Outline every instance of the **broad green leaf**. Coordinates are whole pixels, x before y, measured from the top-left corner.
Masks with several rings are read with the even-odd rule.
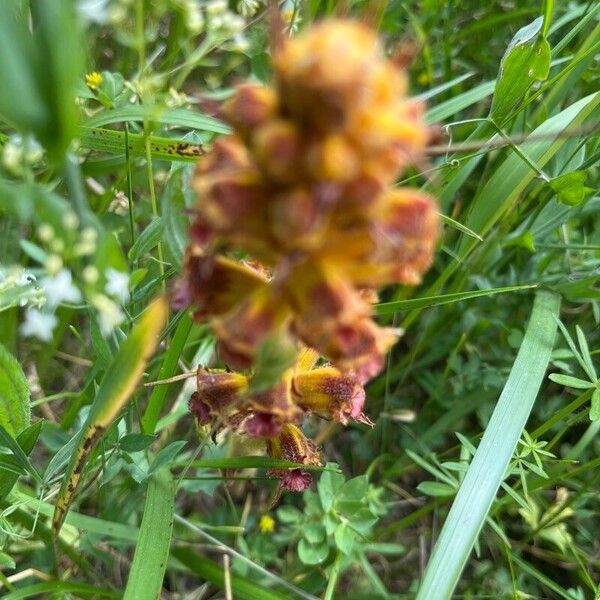
[[[352,528],[350,523],[345,522],[338,525],[335,530],[334,534],[334,538],[337,548],[346,555],[350,555],[353,551],[357,535]],[[300,544],[298,549],[300,555]]]
[[[153,435],[149,435],[136,433],[132,433],[124,436],[119,439],[119,447],[126,452],[137,452],[142,451],[149,447],[154,442],[155,438]]]
[[[86,422],[77,439],[77,444],[68,465],[56,502],[56,507],[52,525],[55,536],[59,533],[83,473],[87,460],[97,443],[130,398],[133,393],[150,357],[157,347],[159,335],[166,323],[168,311],[166,300],[162,297],[155,300],[143,313],[127,338],[123,343],[102,381],[88,415]]]
[[[320,523],[311,522],[306,524],[303,528],[303,534],[307,541],[312,544],[316,544],[320,543],[324,541],[326,537],[326,533],[324,525]]]
[[[299,509],[291,505],[286,505],[277,509],[277,516],[279,520],[283,523],[289,524],[301,522],[303,518],[303,515]]]
[[[304,564],[311,565],[321,564],[326,559],[329,554],[330,549],[328,544],[326,541],[314,544],[309,542],[304,538],[299,541],[297,551],[300,559]]]
[[[594,190],[585,186],[586,175],[586,171],[575,171],[558,176],[549,182],[550,187],[556,192],[557,198],[560,202],[569,206],[576,206],[582,203],[588,197],[594,193]]]
[[[427,600],[434,597],[440,600],[447,600],[451,597],[499,488],[535,401],[551,356],[557,329],[557,318],[560,306],[560,297],[549,292],[541,291],[536,294],[532,313],[523,341],[506,383],[474,457],[459,489],[428,564],[416,600]]]
[[[0,343],[0,423],[8,433],[15,437],[29,426],[31,413],[29,389],[26,378],[18,361]]]
[[[321,476],[317,485],[317,487],[321,503],[325,512],[329,511],[332,507],[335,496],[340,487],[344,484],[344,477],[343,475],[332,470],[326,470]]]
[[[541,17],[516,32],[501,61],[500,72],[495,89],[490,115],[497,123],[501,123],[518,104],[523,101],[527,92],[534,82],[546,79],[550,68],[551,50],[547,40],[540,35],[542,26],[543,18]]]
[[[358,500],[362,501],[367,494],[369,485],[367,476],[363,475],[347,481],[338,489],[336,496],[336,500]]]
[[[170,471],[166,469],[162,469],[150,477],[140,532],[123,600],[150,600],[160,598],[163,580],[169,554],[173,523],[175,487]]]
[[[168,445],[160,451],[148,469],[148,476],[165,466],[168,466],[173,460],[182,450],[187,443],[184,439],[183,440],[175,441]]]
[[[462,292],[404,300],[376,304],[374,307],[376,315],[387,315],[402,311],[417,309],[447,304],[476,298],[489,296],[497,294],[515,292],[523,290],[535,288],[535,285],[523,285],[519,286],[514,286]]]

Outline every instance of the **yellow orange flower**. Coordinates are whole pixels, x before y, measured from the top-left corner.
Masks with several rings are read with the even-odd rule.
[[[101,73],[94,71],[85,75],[85,79],[86,85],[92,90],[97,90],[103,81],[103,77]]]
[[[385,56],[374,31],[363,24],[328,19],[283,42],[273,53],[274,78],[273,85],[243,84],[222,108],[235,133],[219,139],[199,161],[192,184],[199,196],[185,260],[185,277],[175,289],[174,300],[178,307],[193,305],[195,319],[208,319],[217,338],[218,357],[230,367],[245,373],[198,372],[198,391],[189,406],[201,424],[220,420],[228,426],[265,439],[269,455],[306,464],[319,463],[317,448],[299,430],[303,415],[311,413],[346,424],[351,420],[373,425],[364,413],[365,395],[363,385],[382,370],[386,354],[398,338],[395,330],[379,327],[371,317],[377,289],[390,284],[417,284],[432,262],[440,223],[434,200],[415,189],[391,187],[403,170],[420,156],[429,139],[421,102],[406,97],[407,80],[403,70]],[[278,380],[258,393],[253,386],[255,360],[268,340],[276,336],[299,350],[295,366],[282,368]],[[275,472],[286,489],[304,490],[310,483],[310,474],[301,470]],[[328,364],[315,366],[320,355]]]
[[[275,530],[275,520],[269,515],[265,514],[260,517],[259,524],[259,529],[262,534],[271,533]]]

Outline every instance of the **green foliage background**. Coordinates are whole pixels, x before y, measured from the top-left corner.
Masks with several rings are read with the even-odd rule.
[[[160,334],[136,328],[154,297],[169,290],[179,269],[187,238],[188,211],[196,201],[188,183],[198,154],[227,129],[212,110],[241,79],[269,80],[269,22],[262,2],[197,2],[193,0],[4,0],[0,5],[0,591],[4,598],[348,598],[599,598],[598,527],[600,387],[598,372],[600,305],[599,87],[600,3],[592,1],[365,1],[285,0],[280,7],[291,34],[319,18],[345,11],[376,25],[389,52],[409,42],[419,50],[410,69],[411,91],[428,101],[427,121],[441,125],[440,141],[402,183],[426,189],[438,198],[445,226],[434,266],[419,288],[386,289],[376,311],[380,320],[406,329],[382,376],[369,385],[366,411],[378,425],[342,427],[314,419],[306,425],[330,462],[313,473],[318,483],[302,495],[286,495],[273,507],[275,485],[265,471],[291,465],[256,455],[238,438],[212,440],[207,432],[197,432],[186,407],[194,380],[132,389],[135,374],[145,369],[144,382],[167,379],[213,360],[214,342],[208,328],[173,310]],[[85,457],[77,490],[67,489],[75,455]],[[62,273],[60,292],[50,287]]]

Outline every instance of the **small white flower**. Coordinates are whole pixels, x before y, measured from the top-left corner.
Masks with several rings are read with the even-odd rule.
[[[240,52],[244,52],[248,50],[250,45],[249,41],[243,34],[239,33],[234,35],[233,40],[233,50]]]
[[[22,144],[14,142],[11,138],[4,146],[2,153],[2,162],[5,168],[14,174],[20,174],[22,169],[23,149]]]
[[[243,18],[230,12],[228,12],[222,16],[222,27],[225,31],[227,33],[232,35],[241,33],[245,26],[245,22]]]
[[[24,270],[19,273],[16,282],[16,286],[24,286],[36,282],[36,277],[28,271]]]
[[[63,267],[63,262],[61,257],[55,254],[51,254],[46,260],[45,266],[47,271],[51,276],[57,274]]]
[[[78,0],[77,7],[77,11],[82,18],[84,20],[102,25],[108,21],[108,6],[109,0]]]
[[[81,233],[81,237],[82,241],[87,242],[96,242],[98,237],[98,233],[96,229],[92,227],[86,227]]]
[[[108,22],[113,25],[117,25],[121,23],[127,16],[127,10],[124,6],[118,5],[111,5],[108,10],[107,17]]]
[[[55,315],[42,312],[38,310],[29,308],[25,314],[25,320],[20,327],[20,333],[25,337],[36,337],[42,341],[48,342],[52,340],[53,331],[57,324],[57,319]]]
[[[24,150],[24,159],[29,165],[34,166],[40,162],[44,156],[44,152],[42,146],[33,137],[29,137],[25,139]]]
[[[100,329],[103,335],[106,336],[110,335],[117,326],[124,321],[125,316],[117,304],[111,300],[104,294],[96,294],[91,298],[91,302],[98,312],[98,320]]]
[[[188,30],[193,33],[199,33],[204,28],[204,19],[199,6],[195,1],[191,0],[186,3],[185,8],[185,23]]]
[[[87,283],[91,285],[95,284],[99,278],[99,273],[97,268],[93,265],[87,265],[83,270],[82,274],[83,280]]]
[[[115,195],[108,208],[108,211],[113,212],[119,215],[127,215],[129,208],[129,200],[126,194],[122,191],[117,191]]]
[[[82,297],[78,288],[73,284],[71,271],[67,269],[63,269],[51,277],[46,277],[40,280],[40,286],[44,289],[49,307],[55,308],[62,303],[76,303],[80,301]]]
[[[65,247],[65,243],[63,239],[59,238],[55,238],[49,243],[50,250],[58,254],[60,254],[64,251]]]
[[[211,17],[223,14],[227,9],[227,4],[226,0],[210,0],[206,5],[206,10],[207,14]]]
[[[38,228],[37,232],[39,237],[41,241],[46,242],[46,243],[53,239],[55,234],[53,227],[48,223],[41,223]]]
[[[67,229],[75,230],[79,225],[79,220],[77,216],[74,212],[70,211],[65,214],[63,218],[63,223]]]
[[[106,285],[105,290],[107,294],[120,300],[121,304],[125,304],[129,299],[129,277],[128,273],[118,271],[112,268],[108,268],[105,273],[106,277]]]
[[[224,25],[224,21],[222,17],[220,16],[213,16],[210,21],[209,24],[210,28],[214,30],[220,30]]]
[[[259,0],[240,0],[237,5],[238,10],[241,15],[245,17],[252,17],[257,11],[260,3]]]

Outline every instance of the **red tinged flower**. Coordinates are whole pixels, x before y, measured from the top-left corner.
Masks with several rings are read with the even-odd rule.
[[[177,285],[172,299],[176,306],[193,305],[195,319],[208,319],[216,338],[219,359],[243,373],[203,372],[198,378],[198,390],[189,403],[199,423],[221,422],[250,436],[265,439],[269,455],[306,465],[320,464],[319,452],[298,427],[304,415],[313,414],[347,424],[352,421],[373,425],[365,413],[365,383],[382,371],[386,354],[399,337],[395,329],[379,327],[372,318],[372,303],[377,301],[377,290],[391,284],[417,285],[432,261],[439,233],[437,205],[428,195],[412,189],[391,187],[408,164],[415,163],[428,143],[429,131],[423,120],[424,103],[407,97],[407,79],[404,70],[386,57],[373,30],[357,22],[327,19],[282,42],[273,52],[274,81],[273,85],[246,84],[239,87],[222,109],[235,134],[217,139],[210,151],[199,160],[192,185],[198,194],[185,262],[185,280]],[[261,352],[270,338],[282,340],[299,352],[294,367],[285,362],[267,389],[253,389],[253,377],[262,371]],[[310,474],[301,469],[274,471],[283,488],[301,492],[311,484]],[[314,367],[322,356],[328,364]],[[240,262],[240,255],[257,262]]]
[[[267,452],[269,456],[305,465],[321,465],[320,455],[313,441],[306,437],[299,428],[291,424],[285,424],[277,437],[267,439]],[[286,490],[300,492],[308,488],[312,481],[311,475],[302,468],[289,470],[275,469],[269,471],[268,475],[280,478],[280,488]]]
[[[257,437],[270,438],[279,435],[281,431],[281,424],[273,414],[265,413],[255,413],[251,418],[246,421],[245,426],[245,432],[252,437]]]
[[[280,485],[281,489],[294,492],[302,492],[309,488],[313,479],[311,474],[301,469],[292,469],[290,470],[286,470],[281,476]]]
[[[189,294],[193,303],[196,318],[204,318],[208,316],[223,315],[237,307],[240,299],[246,297],[265,286],[267,279],[266,273],[247,263],[242,263],[228,259],[222,256],[206,255],[199,249],[191,246],[188,250],[185,260],[187,275],[187,284],[179,283],[175,293],[176,298],[186,299]]]
[[[373,426],[372,422],[364,415],[363,411],[365,400],[365,390],[356,376],[343,373],[334,367],[322,367],[309,371],[301,372],[294,376],[293,383],[293,390],[297,405],[307,412],[313,412],[323,416],[329,416],[345,425],[351,419]]]

